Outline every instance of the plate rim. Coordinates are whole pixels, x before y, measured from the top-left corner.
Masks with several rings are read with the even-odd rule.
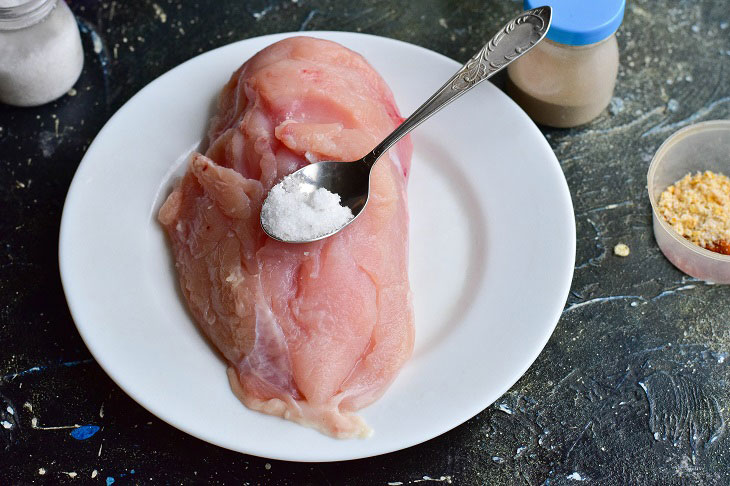
[[[185,433],[216,446],[242,453],[266,458],[296,462],[331,462],[372,457],[412,447],[444,434],[469,420],[490,406],[514,386],[532,365],[542,352],[558,324],[568,297],[574,273],[576,249],[576,228],[573,204],[568,184],[558,160],[546,139],[534,123],[513,100],[500,91],[501,95],[518,110],[533,127],[553,160],[553,169],[560,173],[559,179],[563,188],[562,195],[568,205],[563,208],[570,217],[565,219],[570,237],[569,259],[572,263],[569,270],[562,275],[563,279],[556,286],[562,288],[560,303],[546,313],[550,318],[544,320],[553,324],[544,328],[544,334],[535,349],[523,363],[523,367],[515,367],[516,372],[505,381],[510,384],[496,394],[497,398],[486,404],[481,401],[459,415],[458,419],[449,421],[450,425],[443,430],[438,430],[401,447],[342,457],[333,455],[303,459],[284,454],[280,455],[259,452],[249,449],[233,448],[203,433],[194,432],[188,427],[162,416],[147,406],[146,401],[133,390],[121,384],[111,365],[89,345],[89,338],[77,323],[83,304],[79,304],[72,295],[73,283],[69,281],[64,254],[67,250],[69,228],[67,215],[73,203],[73,194],[78,193],[79,175],[83,167],[89,164],[87,155],[95,145],[105,138],[115,121],[136,98],[166,78],[203,57],[232,46],[254,41],[274,41],[293,36],[305,36],[330,38],[345,35],[395,43],[407,49],[417,49],[430,56],[434,55],[452,64],[456,70],[461,64],[445,55],[427,48],[396,39],[372,34],[344,31],[309,31],[276,33],[242,39],[199,54],[170,69],[148,83],[127,100],[105,123],[86,150],[74,174],[64,202],[59,230],[59,245],[58,252],[59,270],[64,294],[74,324],[90,354],[115,384],[138,404],[160,420]]]

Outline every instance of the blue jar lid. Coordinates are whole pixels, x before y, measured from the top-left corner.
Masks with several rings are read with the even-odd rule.
[[[577,46],[592,44],[605,39],[615,32],[621,24],[624,15],[625,5],[625,0],[524,0],[524,8],[527,10],[546,5],[552,6],[552,21],[551,26],[547,34],[547,38],[557,43]]]

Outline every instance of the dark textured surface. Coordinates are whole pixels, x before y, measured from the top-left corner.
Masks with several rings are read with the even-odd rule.
[[[96,482],[122,484],[408,484],[437,482],[463,484],[730,484],[730,440],[727,435],[730,393],[730,289],[685,277],[662,256],[653,238],[644,178],[652,153],[672,131],[697,121],[730,117],[730,19],[725,2],[719,0],[631,1],[619,36],[622,64],[612,108],[585,128],[545,132],[562,165],[572,193],[577,223],[577,261],[572,291],[558,327],[542,354],[522,379],[496,403],[465,424],[422,445],[377,458],[334,464],[295,464],[250,457],[217,448],[179,432],[146,412],[116,387],[90,357],[67,311],[57,270],[57,236],[63,201],[71,178],[87,146],[113,112],[149,81],[197,54],[236,40],[269,33],[299,30],[355,30],[401,39],[464,61],[521,5],[515,2],[426,0],[421,2],[367,1],[207,1],[175,3],[164,0],[103,2],[70,1],[82,28],[87,62],[74,94],[42,108],[26,109],[0,108],[0,476],[0,484]],[[94,424],[101,430],[83,441],[69,434],[74,424]],[[615,257],[611,248],[620,241],[632,247],[629,258]]]

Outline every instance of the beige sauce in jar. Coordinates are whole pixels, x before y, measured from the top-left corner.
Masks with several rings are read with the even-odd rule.
[[[606,108],[612,97],[619,67],[619,51],[615,31],[623,18],[624,0],[604,0],[600,2],[587,2],[580,0],[555,0],[551,5],[553,9],[553,22],[545,40],[509,66],[507,92],[527,113],[537,123],[555,127],[571,127],[584,124],[594,119]],[[532,7],[532,0],[525,0],[525,8]]]

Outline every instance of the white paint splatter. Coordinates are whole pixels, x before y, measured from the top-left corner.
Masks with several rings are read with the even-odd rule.
[[[504,459],[501,457],[497,456],[493,456],[492,459],[495,463],[501,464],[504,463]]]
[[[11,406],[7,406],[7,409],[6,407],[7,412],[11,415],[15,415],[15,413],[12,407]]]
[[[576,303],[572,304],[564,309],[562,313],[566,313],[578,308],[588,305],[592,305],[592,304],[612,301],[628,299],[634,299],[642,301],[646,300],[642,297],[637,295],[615,295],[617,296],[600,297],[581,302]]]
[[[512,409],[510,408],[505,404],[499,404],[498,407],[499,410],[509,415],[511,415],[514,413]]]
[[[155,12],[155,17],[159,19],[161,23],[165,23],[167,19],[167,16],[163,9],[157,4],[153,2],[152,6]]]
[[[1,421],[0,424],[3,428],[7,429],[11,429],[13,426],[10,422],[6,421]]]
[[[75,478],[77,475],[77,473],[75,472],[66,472],[62,471],[63,474],[65,474],[71,478]]]
[[[266,470],[270,470],[272,466],[271,465],[270,463],[265,463],[264,467],[265,467]]]
[[[659,294],[651,299],[651,300],[655,300],[666,296],[675,294],[682,291],[695,289],[697,287],[694,285],[690,284],[673,289],[664,291]]]
[[[672,112],[676,112],[679,108],[679,102],[675,99],[670,99],[667,104],[667,107],[668,111]]]
[[[26,402],[23,404],[23,408],[25,408],[31,412],[32,414],[33,409],[32,404],[28,402]]]
[[[447,22],[445,18],[439,18],[438,22],[440,26],[446,29],[448,28],[448,26]]]
[[[580,473],[576,472],[573,472],[573,473],[567,476],[566,478],[570,480],[583,481],[587,480],[585,479],[587,478],[583,478]]]
[[[641,137],[645,137],[660,133],[666,133],[675,131],[679,128],[693,122],[699,118],[703,117],[719,106],[730,102],[730,96],[718,99],[698,110],[690,116],[684,119],[674,123],[668,124],[661,123],[642,134]],[[728,55],[730,55],[730,50],[728,50]]]
[[[399,486],[403,485],[403,483],[399,481],[394,481],[396,482],[387,482],[388,486]]]
[[[98,475],[98,471],[95,469],[94,469],[91,474],[91,478],[93,479],[94,478]]]
[[[93,31],[91,31],[91,37],[93,46],[93,50],[95,54],[99,54],[102,52],[103,46],[100,36]]]
[[[40,475],[45,475],[46,473],[46,472],[45,468],[41,468],[43,467],[39,468],[38,473]]]
[[[624,107],[624,102],[621,98],[617,97],[614,97],[610,100],[609,111],[611,115],[616,115],[623,111]]]
[[[260,20],[262,18],[273,9],[273,5],[271,5],[260,11],[252,13],[252,15],[256,21]]]
[[[38,425],[38,420],[36,417],[32,417],[31,422],[31,428],[38,430],[52,430],[71,429],[75,429],[81,426],[77,424],[65,426],[53,426],[47,427]]]
[[[433,478],[426,475],[425,475],[419,480],[413,480],[412,483],[416,483],[429,481],[436,482],[446,482],[447,484],[451,484],[452,480],[451,476],[442,476],[438,478]]]

